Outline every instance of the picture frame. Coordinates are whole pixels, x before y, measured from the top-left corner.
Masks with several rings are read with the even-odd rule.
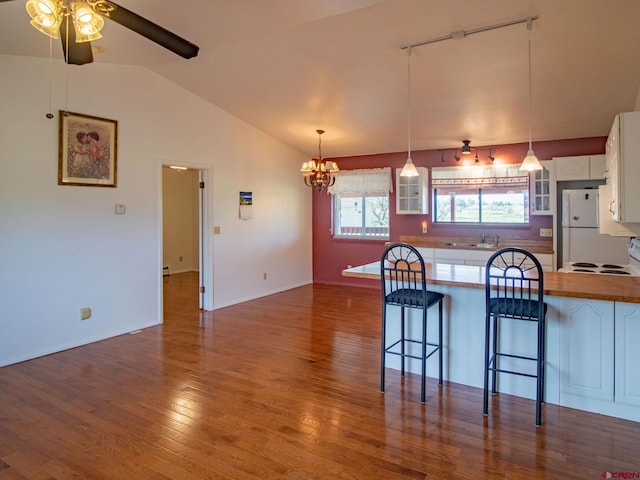
[[[117,187],[117,121],[104,118],[60,110],[59,115],[59,149],[58,172],[58,185],[109,187]]]

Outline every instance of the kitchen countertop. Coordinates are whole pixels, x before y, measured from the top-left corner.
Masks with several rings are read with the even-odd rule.
[[[640,277],[631,277],[615,275],[560,272],[544,272],[544,294],[546,295],[632,303],[640,303]],[[425,263],[428,284],[445,285],[472,288],[484,288],[484,267],[468,265],[458,265]],[[343,270],[342,275],[346,277],[366,278],[380,281],[380,262],[373,262],[368,264]]]
[[[470,245],[480,243],[480,237],[468,238],[450,237],[408,236],[401,235],[398,241],[418,247],[450,249],[481,250],[496,250],[506,247],[516,247],[524,249],[533,253],[546,254],[554,254],[552,239],[546,240],[533,240],[499,239],[498,245],[490,247],[476,247]],[[493,235],[486,234],[486,242],[492,242]]]

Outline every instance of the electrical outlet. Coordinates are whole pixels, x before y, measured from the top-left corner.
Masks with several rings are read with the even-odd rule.
[[[179,262],[182,262],[183,260],[183,256],[179,256]]]
[[[91,308],[87,307],[85,308],[81,308],[80,310],[80,314],[81,320],[86,320],[90,318],[92,313],[91,310]]]
[[[553,235],[553,230],[550,228],[541,228],[539,232],[540,237],[552,237]]]
[[[265,271],[263,274],[263,280],[266,280],[267,278],[267,274]]]

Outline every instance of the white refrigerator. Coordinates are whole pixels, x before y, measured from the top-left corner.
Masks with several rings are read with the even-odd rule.
[[[588,262],[598,264],[606,263],[624,265],[628,264],[629,260],[627,248],[629,239],[625,237],[614,237],[599,233],[598,223],[598,189],[574,189],[563,191],[562,214],[562,253],[563,263],[572,262]]]

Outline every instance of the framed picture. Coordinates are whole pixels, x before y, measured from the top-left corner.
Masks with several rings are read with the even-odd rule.
[[[59,111],[59,146],[58,185],[98,186],[103,187],[116,187],[117,179],[117,121],[65,111]]]

